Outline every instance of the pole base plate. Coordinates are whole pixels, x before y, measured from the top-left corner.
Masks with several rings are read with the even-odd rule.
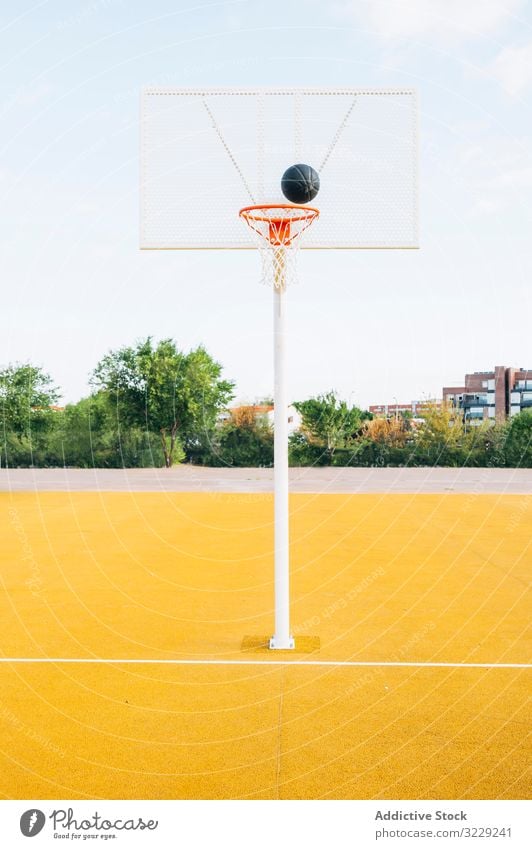
[[[315,636],[297,635],[294,639],[295,645],[291,648],[271,648],[271,638],[267,636],[247,635],[242,640],[241,648],[242,652],[265,653],[285,651],[308,654],[320,651],[320,640],[319,636]]]
[[[291,635],[288,639],[288,642],[280,640],[274,636],[272,636],[269,641],[269,649],[276,650],[291,650],[295,649],[295,642],[293,637]]]

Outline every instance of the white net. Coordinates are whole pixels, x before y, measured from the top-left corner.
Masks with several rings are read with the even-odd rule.
[[[261,282],[265,285],[272,285],[276,288],[284,288],[297,282],[297,255],[302,244],[303,234],[320,217],[317,208],[293,205],[266,205],[242,208],[239,214],[251,230],[261,257],[262,269]]]

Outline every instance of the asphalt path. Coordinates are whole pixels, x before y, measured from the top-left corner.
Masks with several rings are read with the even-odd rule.
[[[209,468],[185,465],[169,469],[0,469],[0,492],[42,491],[71,491],[234,492],[265,493],[273,490],[273,469],[245,468]],[[532,469],[449,468],[364,468],[290,468],[290,488],[293,493],[469,493],[532,494]]]

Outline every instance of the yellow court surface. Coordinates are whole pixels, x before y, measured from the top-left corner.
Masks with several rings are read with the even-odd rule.
[[[526,595],[531,563],[532,498],[522,495],[431,494],[291,495],[292,620],[297,650],[288,653],[254,649],[249,637],[270,635],[273,625],[273,499],[269,493],[8,492],[0,494],[1,549],[0,634],[0,794],[5,798],[156,798],[395,798],[429,799],[524,798],[529,791],[529,757],[530,599]]]

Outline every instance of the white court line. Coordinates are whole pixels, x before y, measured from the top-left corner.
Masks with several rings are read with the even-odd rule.
[[[463,663],[441,662],[349,661],[321,660],[290,660],[282,659],[254,660],[186,659],[143,659],[53,658],[10,658],[2,657],[0,663],[47,663],[58,664],[62,663],[81,664],[158,664],[181,665],[241,666],[270,665],[334,667],[392,667],[415,668],[497,668],[532,668],[532,664],[520,663]]]

